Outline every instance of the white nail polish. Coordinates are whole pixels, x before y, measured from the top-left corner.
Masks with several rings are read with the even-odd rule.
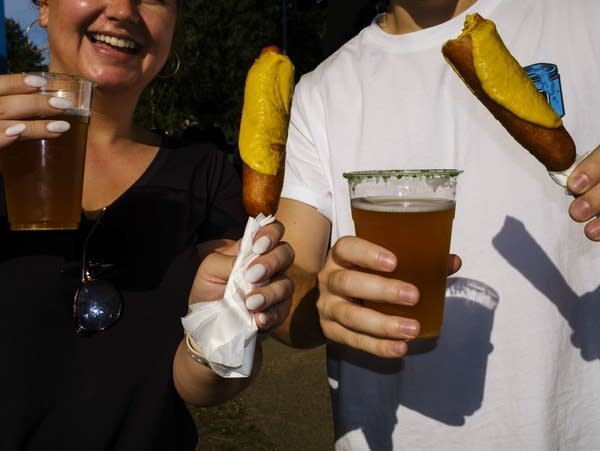
[[[264,236],[260,238],[254,243],[254,244],[252,249],[254,253],[258,254],[262,254],[268,250],[270,248],[271,242],[270,238],[268,236]]]
[[[265,275],[267,270],[265,266],[261,264],[256,264],[249,268],[246,273],[245,276],[246,281],[251,282],[249,283],[254,283],[262,279]]]
[[[265,299],[263,295],[261,294],[255,294],[250,296],[250,297],[246,299],[246,305],[248,309],[252,311],[258,309],[264,305],[265,303]]]
[[[50,97],[49,102],[50,105],[55,108],[62,109],[67,109],[72,107],[73,103],[70,99],[58,97]]]
[[[67,131],[70,129],[70,125],[68,122],[64,121],[55,121],[48,123],[47,127],[46,127],[48,131],[56,133],[62,133]]]
[[[5,135],[10,137],[14,136],[19,135],[24,132],[26,128],[25,124],[19,123],[21,124],[16,124],[5,129],[4,133]]]
[[[265,326],[268,322],[268,317],[266,314],[262,313],[260,313],[257,318],[257,322],[262,326]]]
[[[33,75],[29,75],[24,78],[24,82],[27,86],[39,88],[44,86],[47,84],[47,80],[44,78],[39,76]]]

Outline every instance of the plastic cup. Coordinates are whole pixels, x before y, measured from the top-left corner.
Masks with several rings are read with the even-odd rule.
[[[0,152],[0,170],[4,182],[9,224],[12,230],[50,230],[77,229],[80,221],[85,157],[91,99],[94,85],[93,81],[70,74],[46,73],[31,73],[47,79],[47,84],[38,90],[41,94],[54,97],[66,98],[72,101],[73,106],[57,116],[45,118],[54,121],[62,120],[70,123],[70,129],[57,138],[34,140],[19,140]]]
[[[458,175],[462,172],[454,169],[421,169],[417,170],[386,170],[343,173],[348,182],[352,213],[357,236],[382,246],[394,253],[399,261],[396,270],[391,273],[378,273],[383,276],[395,278],[415,284],[420,289],[420,300],[415,306],[403,306],[385,303],[363,301],[364,305],[383,313],[416,319],[420,322],[421,331],[416,339],[435,341],[439,335],[442,324],[452,226],[455,210],[455,194]]]

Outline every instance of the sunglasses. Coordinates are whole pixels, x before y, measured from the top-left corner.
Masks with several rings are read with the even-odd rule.
[[[75,295],[73,303],[73,313],[76,333],[82,335],[102,331],[113,325],[120,318],[123,302],[122,295],[115,285],[107,281],[93,278],[89,269],[95,265],[88,261],[87,251],[89,241],[105,213],[107,208],[103,208],[91,228],[84,242],[82,256],[82,263],[81,284]]]

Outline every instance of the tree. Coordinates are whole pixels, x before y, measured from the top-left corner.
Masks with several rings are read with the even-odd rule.
[[[159,128],[171,134],[178,134],[191,125],[203,129],[217,125],[224,131],[227,141],[236,142],[242,106],[245,75],[262,48],[272,44],[281,45],[282,21],[281,0],[186,0],[185,11],[179,23],[174,48],[180,57],[181,67],[175,77],[167,79],[158,79],[148,87],[141,99],[137,113],[137,120],[153,128]],[[321,40],[324,32],[324,11],[318,8],[302,11],[290,8],[289,25],[288,53],[295,65],[297,76],[313,68],[321,60],[322,52]],[[174,66],[169,61],[164,71],[168,73]]]
[[[43,71],[47,69],[43,55],[38,48],[33,43],[29,42],[23,31],[17,22],[12,19],[8,18],[5,21],[7,48],[8,72]]]

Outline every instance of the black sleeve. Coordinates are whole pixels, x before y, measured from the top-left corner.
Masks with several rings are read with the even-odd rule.
[[[196,199],[206,199],[206,219],[198,236],[198,242],[222,238],[237,239],[241,237],[247,220],[247,216],[243,209],[241,180],[239,175],[225,153],[215,148],[210,150],[210,156],[204,160],[203,167],[198,169],[194,175],[192,190]]]

